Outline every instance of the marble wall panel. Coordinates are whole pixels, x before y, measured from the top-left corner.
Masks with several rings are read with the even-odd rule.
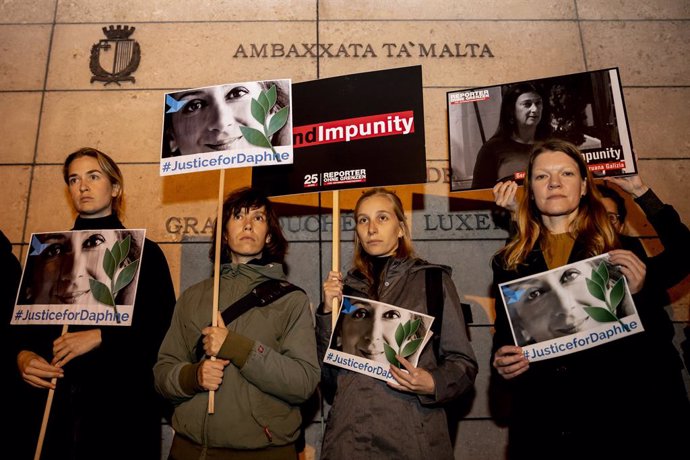
[[[296,20],[315,20],[316,2],[300,0],[268,0],[250,3],[243,0],[196,0],[192,3],[186,0],[123,0],[115,2],[107,0],[89,0],[88,2],[60,1],[56,19],[60,22],[101,22],[105,21],[118,22],[183,22],[202,21],[206,22],[223,21],[271,20],[278,18],[285,21]]]
[[[686,86],[690,84],[690,50],[687,45],[690,40],[690,30],[687,21],[597,21],[580,23],[587,65],[589,69],[596,69],[612,67],[620,67],[621,81],[624,86],[670,86],[681,85]]]
[[[448,141],[448,130],[446,93],[452,89],[438,88],[426,88],[423,95],[424,99],[425,130],[426,150],[426,155],[427,161],[432,160],[443,160],[448,161],[449,156]]]
[[[273,43],[285,44],[284,54],[288,53],[290,44],[316,43],[315,25],[310,22],[254,22],[226,23],[188,23],[184,24],[152,23],[139,25],[130,38],[140,44],[141,61],[135,73],[136,85],[126,82],[122,83],[125,87],[178,89],[260,79],[291,78],[295,81],[316,79],[314,68],[316,57],[294,57],[276,58],[268,57],[281,54],[272,48]],[[64,24],[56,27],[47,86],[51,89],[119,89],[116,85],[105,86],[100,82],[90,83],[91,74],[89,64],[92,45],[105,38],[100,24]],[[102,51],[100,61],[105,70],[112,60],[108,51]],[[257,48],[252,58],[252,44]],[[244,53],[238,51],[240,46],[244,47]]]
[[[26,220],[26,228],[23,241],[28,244],[31,233],[71,229],[76,215],[73,210],[67,189],[62,176],[62,165],[38,165],[33,167],[33,175],[31,183],[31,192]]]
[[[690,18],[690,4],[684,0],[655,0],[653,3],[646,0],[611,0],[604,2],[597,0],[576,0],[577,12],[580,19],[685,19]]]
[[[411,0],[376,2],[368,0],[325,0],[320,2],[319,15],[323,20],[366,20],[373,19],[396,20],[424,20],[428,19],[443,20],[504,19],[572,19],[576,16],[573,2],[565,0],[515,0],[508,2],[497,0],[477,2],[473,0],[445,0],[430,2],[418,0]]]
[[[38,146],[37,163],[62,163],[66,155],[84,146],[95,147],[111,155],[118,163],[127,162],[156,162],[160,161],[163,115],[165,110],[163,91],[148,91],[125,90],[121,91],[62,91],[50,92],[46,94]]]
[[[690,138],[677,134],[686,132],[690,124],[690,88],[682,87],[658,88],[636,88],[624,88],[624,95],[633,144],[638,156],[642,158],[688,158],[690,154]]]
[[[573,22],[540,21],[536,22],[485,22],[481,21],[453,22],[418,21],[405,23],[368,21],[364,22],[327,22],[320,26],[321,41],[324,45],[331,44],[330,52],[333,56],[322,59],[320,67],[322,77],[379,69],[423,64],[423,86],[448,86],[452,88],[490,85],[576,72],[585,70],[577,25]],[[337,57],[341,44],[352,57],[348,58]],[[358,50],[358,57],[354,57],[353,44],[360,44],[364,47]],[[501,29],[501,34],[494,33],[495,29]],[[367,46],[371,47],[371,52],[367,53]]]
[[[0,92],[0,107],[3,107],[2,123],[0,123],[0,138],[4,140],[0,145],[0,163],[29,163],[33,161],[42,95],[38,92]]]
[[[0,25],[0,90],[34,90],[43,88],[51,33],[51,27],[44,25]]]
[[[492,418],[490,407],[490,396],[487,390],[489,386],[490,373],[491,348],[493,335],[490,327],[486,326],[470,326],[469,331],[472,345],[478,365],[478,373],[476,377],[475,384],[476,391],[469,406],[463,408],[467,411],[464,417],[469,418]]]
[[[56,0],[41,0],[25,1],[15,0],[13,1],[4,1],[0,3],[0,23],[5,24],[14,24],[18,23],[31,24],[52,22],[54,16]]]

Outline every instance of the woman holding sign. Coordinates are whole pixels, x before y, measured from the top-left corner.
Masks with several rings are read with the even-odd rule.
[[[440,327],[435,334],[437,343],[426,347],[422,352],[416,368],[404,357],[396,356],[402,367],[389,366],[395,382],[389,383],[358,373],[324,364],[322,368],[322,385],[328,399],[334,396],[322,448],[322,458],[335,459],[366,458],[420,458],[453,459],[453,452],[443,405],[470,392],[477,372],[477,364],[467,336],[459,298],[448,267],[430,264],[415,256],[401,201],[393,192],[378,187],[365,192],[357,202],[355,210],[356,224],[354,266],[343,279],[339,272],[331,272],[323,284],[324,302],[317,313],[318,346],[322,359],[326,351],[331,333],[331,308],[334,299],[340,300],[343,294],[372,299],[434,316]],[[437,289],[442,305],[427,305],[427,273],[430,269],[440,272]]]
[[[131,326],[71,326],[65,335],[60,336],[60,326],[15,326],[18,346],[17,365],[24,381],[34,389],[31,404],[45,404],[46,389],[55,389],[55,394],[41,459],[121,459],[126,458],[161,459],[161,419],[168,411],[162,399],[154,391],[152,369],[158,349],[169,324],[175,301],[174,291],[167,262],[161,249],[149,239],[144,242]],[[92,230],[90,242],[80,244],[78,250],[89,250],[105,242],[105,237],[95,230],[125,229],[119,218],[124,188],[123,176],[118,166],[108,155],[95,149],[84,148],[67,156],[63,168],[63,176],[78,216],[73,230]],[[65,246],[51,248],[51,255],[57,256],[67,250]],[[38,435],[40,424],[39,417],[31,428]],[[102,261],[102,253],[94,250],[90,253]],[[75,284],[80,275],[75,271],[71,284]],[[59,264],[76,267],[65,259]],[[57,386],[51,383],[51,378],[57,378]],[[62,299],[71,304],[72,297]]]
[[[653,308],[655,288],[649,285],[645,254],[636,254],[627,249],[635,247],[627,237],[617,234],[609,219],[599,193],[593,185],[591,175],[578,149],[570,143],[554,140],[538,145],[530,155],[524,191],[518,204],[516,219],[517,233],[493,259],[495,294],[498,284],[538,273],[608,252],[611,263],[618,266],[626,279],[644,329],[639,333],[571,354],[531,363],[524,357],[522,348],[514,345],[510,324],[503,305],[497,304],[492,364],[498,384],[512,394],[512,405],[509,417],[509,450],[511,459],[582,458],[625,458],[635,453],[643,456],[653,453],[664,458],[684,448],[679,443],[688,432],[690,408],[679,370],[677,353],[669,347],[668,334],[674,334],[664,309]]]
[[[187,288],[178,301],[170,328],[166,334],[153,370],[157,390],[176,405],[172,421],[175,432],[170,454],[170,460],[223,459],[250,459],[295,460],[301,419],[299,405],[305,402],[316,389],[319,373],[309,299],[302,291],[286,282],[284,263],[288,245],[272,202],[258,189],[240,188],[228,195],[223,204],[221,232],[214,232],[210,255],[214,261],[216,244],[220,244],[221,269],[218,290],[219,321],[217,327],[211,327],[210,316],[214,299],[214,278],[207,279]],[[214,391],[214,414],[208,415],[209,391]]]

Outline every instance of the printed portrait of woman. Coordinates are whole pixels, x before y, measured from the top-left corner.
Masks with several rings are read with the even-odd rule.
[[[51,305],[62,304],[99,305],[98,300],[94,296],[91,290],[89,279],[97,280],[109,287],[113,284],[105,271],[103,262],[107,249],[112,249],[115,243],[131,236],[129,254],[122,264],[126,265],[141,258],[141,244],[144,236],[128,230],[85,230],[80,231],[38,234],[33,235],[20,292],[18,303],[23,304]],[[132,282],[118,293],[115,302],[119,305],[133,305],[136,283]]]
[[[289,90],[286,80],[275,80],[228,84],[198,88],[168,94],[166,98],[166,113],[164,118],[162,158],[202,153],[245,149],[253,146],[240,131],[240,126],[249,127],[264,132],[264,125],[269,126],[271,118],[282,108],[289,106]],[[276,87],[276,100],[274,105],[265,116],[265,124],[258,121],[252,109],[252,100],[258,100],[262,91],[266,91]],[[288,122],[268,139],[273,146],[287,145],[291,144],[289,115]]]
[[[384,343],[397,350],[395,335],[396,329],[410,320],[421,319],[420,325],[413,338],[424,338],[429,327],[425,323],[425,318],[408,310],[386,304],[365,299],[344,298],[342,311],[336,329],[331,347],[352,355],[358,356],[385,364],[389,364],[384,351]],[[412,356],[407,358],[414,363],[421,352],[421,346]]]
[[[525,279],[502,286],[503,295],[506,303],[518,346],[522,346],[545,341],[581,332],[592,328],[600,324],[587,313],[584,307],[592,307],[607,308],[607,304],[590,293],[586,280],[592,277],[592,270],[599,266],[603,259],[599,258],[594,260],[588,260],[569,265]],[[621,318],[635,313],[630,297],[626,295],[616,311],[616,317]],[[615,266],[607,264],[609,272],[608,290],[623,276]]]
[[[502,96],[498,126],[493,136],[482,146],[477,155],[473,173],[472,188],[492,188],[499,180],[519,180],[515,177],[515,173],[524,173],[532,146],[538,141],[546,139],[550,133],[542,87],[530,82],[509,85]]]

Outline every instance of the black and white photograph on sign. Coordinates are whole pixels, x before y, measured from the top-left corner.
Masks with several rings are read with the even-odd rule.
[[[130,325],[137,288],[145,231],[128,229],[108,230],[86,230],[32,234],[30,247],[27,255],[11,324],[53,324]]]
[[[499,289],[509,320],[515,343],[522,348],[525,355],[531,362],[564,355],[587,349],[640,332],[644,330],[636,309],[625,278],[618,267],[609,262],[608,253],[534,275],[499,284]]]
[[[394,380],[389,369],[391,365],[402,368],[395,355],[402,356],[416,366],[422,351],[432,336],[431,327],[434,317],[385,303],[352,296],[343,296],[341,310],[331,337],[329,348],[323,362],[377,378],[381,380]]]
[[[471,89],[447,92],[447,100],[450,165],[452,173],[451,191],[492,188],[499,181],[513,180],[522,183],[528,158],[534,144],[547,139],[558,138],[570,142],[578,147],[595,177],[634,174],[636,169],[618,69],[595,71]]]
[[[217,169],[259,166],[274,164],[287,164],[292,162],[292,136],[291,79],[281,79],[234,83],[190,89],[165,94],[161,154],[160,175],[169,175]]]
[[[345,189],[422,183],[426,182],[426,163],[421,65],[354,74],[292,84],[294,106],[293,127],[294,162],[289,166],[275,165],[252,169],[252,186],[266,191],[269,196],[276,196]]]

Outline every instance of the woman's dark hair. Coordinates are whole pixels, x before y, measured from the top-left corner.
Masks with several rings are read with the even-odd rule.
[[[281,81],[267,80],[267,81],[257,81],[262,90],[267,90],[274,86],[276,87],[276,103],[271,112],[274,113],[283,108],[289,105],[290,99],[289,89]],[[166,158],[180,155],[179,151],[171,151],[171,143],[173,132],[172,113],[166,112],[164,116],[162,151],[162,158]],[[292,141],[289,128],[292,123],[286,123],[284,127],[274,133],[271,139],[271,144],[275,146],[284,145],[289,145]],[[170,97],[177,99],[178,93],[169,94]],[[187,91],[180,91],[183,93]]]
[[[618,219],[621,224],[623,224],[627,215],[627,212],[624,199],[618,192],[611,188],[606,185],[601,184],[597,184],[597,189],[602,196],[602,197],[611,199],[616,205],[618,213]]]
[[[226,226],[231,217],[238,214],[246,209],[257,209],[264,206],[267,220],[269,241],[265,244],[261,258],[267,262],[283,263],[287,252],[288,243],[282,231],[279,220],[271,202],[264,193],[254,188],[246,187],[231,192],[226,198],[223,205],[222,220],[222,228],[221,263],[231,263],[231,251],[225,236]],[[212,239],[212,245],[209,251],[210,261],[215,262],[216,230],[215,224]]]
[[[502,100],[498,127],[492,138],[511,138],[517,131],[515,116],[515,107],[518,98],[523,94],[532,92],[538,94],[542,99],[542,114],[535,133],[535,140],[543,140],[550,136],[550,129],[548,121],[549,117],[547,113],[548,105],[544,97],[542,90],[532,83],[525,82],[511,85],[503,95]]]
[[[117,196],[113,198],[111,203],[112,211],[115,216],[120,217],[120,212],[122,208],[123,195],[124,191],[124,179],[121,171],[115,161],[105,153],[93,148],[86,147],[78,150],[70,154],[65,160],[63,166],[63,177],[66,184],[69,185],[69,166],[75,160],[82,157],[90,157],[97,160],[101,169],[108,178],[113,187],[117,186],[119,192]]]

